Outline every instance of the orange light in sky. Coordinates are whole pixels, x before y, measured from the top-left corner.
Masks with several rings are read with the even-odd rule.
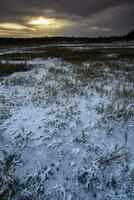
[[[42,17],[37,17],[39,18],[34,19],[36,18],[30,20],[28,23],[30,25],[36,26],[49,27],[50,29],[50,26],[56,27],[60,27],[61,25],[61,23],[55,19],[51,19]]]
[[[33,25],[46,26],[51,24],[52,23],[50,19],[45,18],[41,17],[38,18],[30,21],[29,24]]]
[[[21,34],[21,37],[28,37],[28,36],[32,37],[36,37],[49,36],[57,35],[61,32],[59,31],[63,31],[65,27],[69,27],[73,26],[73,22],[67,21],[69,20],[61,19],[51,18],[40,16],[34,16],[32,17],[28,17],[24,18],[24,20],[22,24],[20,23],[0,23],[0,36],[6,36],[20,37]]]
[[[21,30],[27,28],[26,26],[14,23],[0,23],[0,28],[6,29],[17,30]]]

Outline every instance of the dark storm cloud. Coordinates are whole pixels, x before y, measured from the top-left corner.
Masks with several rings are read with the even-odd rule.
[[[42,16],[53,17],[59,19],[65,19],[76,22],[75,26],[70,29],[62,30],[61,33],[67,34],[65,33],[75,34],[77,29],[77,34],[87,35],[91,32],[99,31],[105,32],[109,34],[110,31],[116,34],[121,33],[121,31],[126,31],[132,28],[134,19],[133,8],[134,10],[134,0],[94,0],[0,0],[0,23],[5,22],[12,22],[25,24],[26,17],[35,16]]]
[[[114,6],[133,3],[134,1],[132,0],[107,0],[109,1],[103,0],[9,0],[0,0],[0,16],[4,18],[4,17],[8,18],[15,16],[35,15],[39,15],[44,11],[50,9],[51,9],[58,13],[58,12],[76,15],[83,16],[89,16],[91,15],[107,8],[110,8]]]

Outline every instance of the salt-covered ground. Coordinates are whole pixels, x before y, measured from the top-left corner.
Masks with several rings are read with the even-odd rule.
[[[133,119],[134,115],[133,102],[133,62],[123,61],[125,60],[115,61],[109,65],[103,62],[87,62],[79,64],[72,64],[56,59],[38,59],[23,61],[33,66],[33,69],[27,72],[19,72],[0,79],[0,179],[0,199],[14,199],[18,200],[23,199],[47,200],[49,199],[56,200],[60,199],[71,200],[130,200],[134,199],[134,190],[133,186],[134,182],[134,138],[133,134],[134,128]],[[118,63],[119,69],[112,67]],[[20,61],[12,61],[13,64]]]

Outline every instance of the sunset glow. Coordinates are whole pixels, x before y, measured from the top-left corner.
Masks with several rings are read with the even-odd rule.
[[[54,21],[53,20],[41,17],[38,18],[30,21],[29,24],[33,25],[42,26],[46,26],[51,25]]]
[[[60,28],[65,25],[66,25],[66,22],[64,20],[60,20],[52,18],[38,17],[34,18],[36,17],[32,18],[28,21],[28,22],[27,24],[32,26],[33,27],[37,28],[35,29],[42,28],[46,28],[44,29],[51,28],[55,29]]]
[[[14,23],[0,23],[0,28],[14,30],[21,30],[27,28],[26,26],[21,25]]]
[[[61,0],[57,1],[52,0],[48,1],[38,0],[15,0],[11,1],[8,0],[0,1],[0,37],[34,37],[55,36],[59,36],[94,37],[107,36],[118,35],[122,35],[132,30],[133,25],[134,13],[134,1],[130,0],[127,1],[123,0],[118,1],[114,0],[109,2],[102,0],[86,0],[70,1],[72,0],[65,1]]]

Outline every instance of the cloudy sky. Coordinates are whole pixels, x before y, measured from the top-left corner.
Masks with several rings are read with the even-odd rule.
[[[100,36],[121,35],[126,33],[130,31],[134,28],[134,0],[0,0],[0,37],[31,37],[54,36],[86,36],[93,37]]]

